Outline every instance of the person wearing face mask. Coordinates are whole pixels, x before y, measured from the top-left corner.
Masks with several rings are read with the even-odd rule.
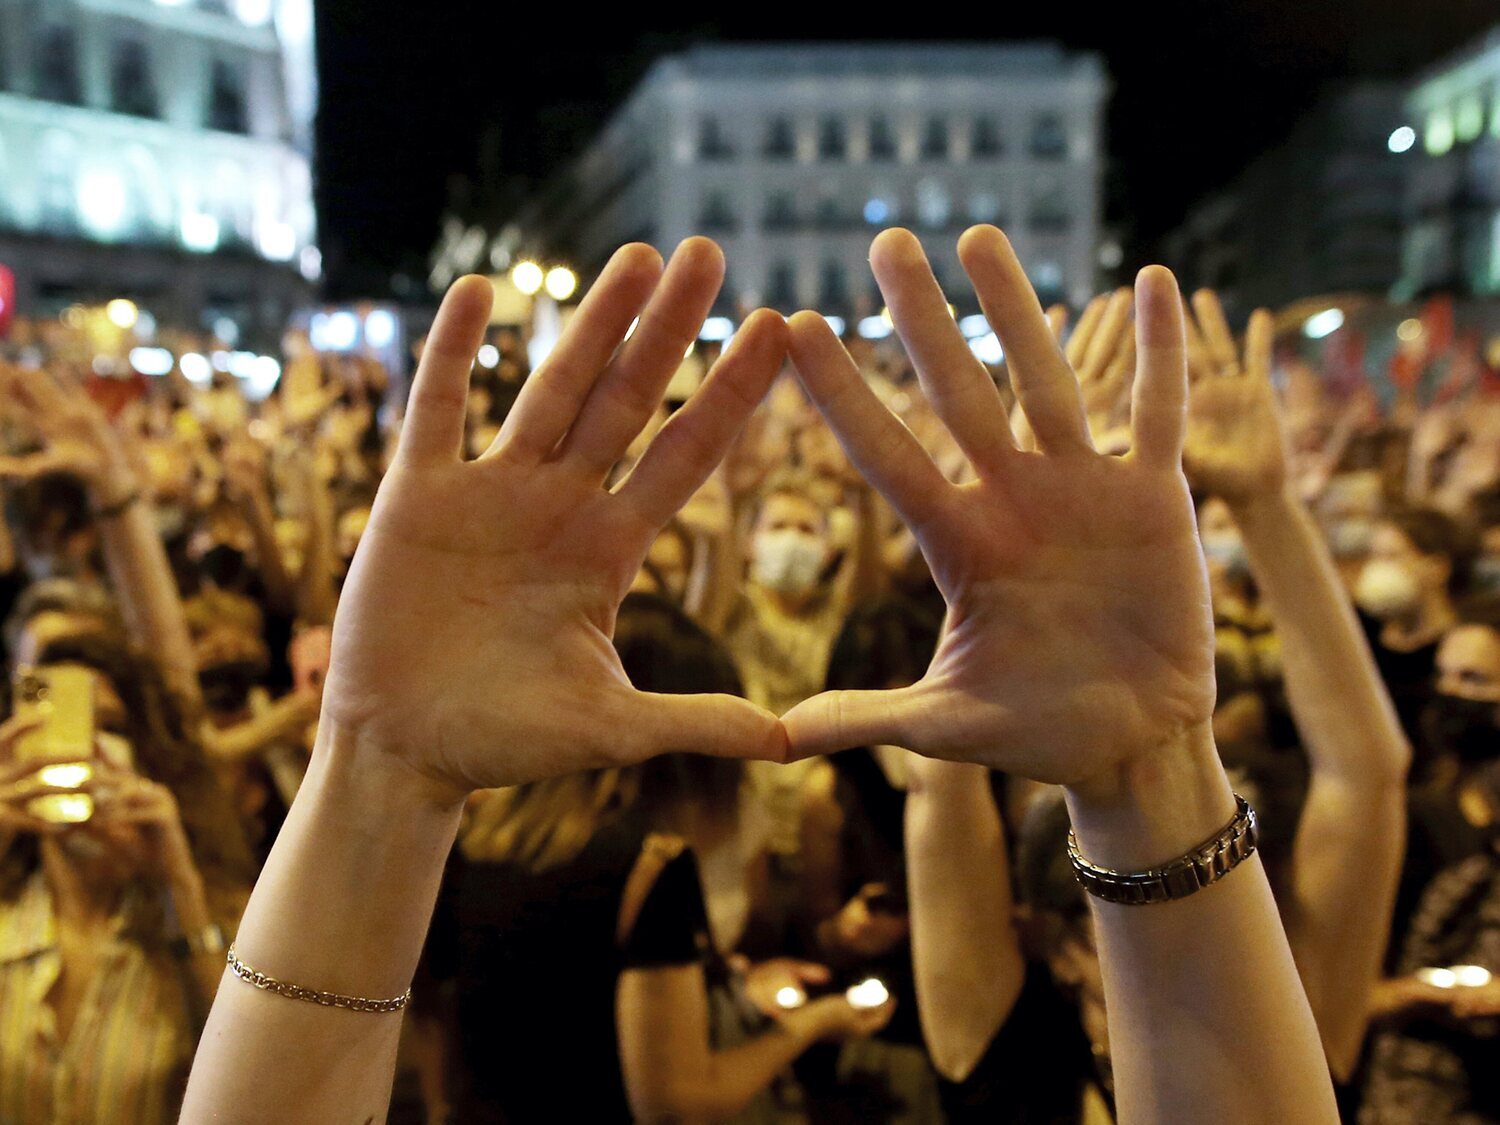
[[[1370,552],[1352,590],[1382,677],[1395,704],[1401,723],[1416,752],[1412,772],[1413,782],[1425,779],[1429,760],[1421,729],[1421,714],[1431,696],[1438,643],[1456,619],[1454,603],[1467,573],[1468,547],[1460,528],[1447,516],[1434,510],[1413,508],[1394,511],[1378,524],[1372,536]]]
[[[723,635],[743,678],[749,700],[779,715],[821,690],[832,644],[852,603],[875,587],[877,553],[867,545],[866,527],[855,534],[857,546],[840,561],[834,553],[829,512],[815,500],[816,486],[806,475],[790,471],[772,478],[763,492],[750,527],[748,574],[725,623]],[[769,815],[773,887],[771,927],[778,929],[790,924],[799,868],[801,794],[815,763],[809,760],[787,764],[751,762],[749,772],[752,787]]]
[[[1493,760],[1472,772],[1467,801],[1481,837],[1481,846],[1472,854],[1440,872],[1424,890],[1401,949],[1395,975],[1376,992],[1372,1013],[1376,1025],[1359,1125],[1425,1125],[1430,1122],[1486,1122],[1500,1119],[1500,1082],[1496,1082],[1497,1019],[1500,1015],[1500,764]]]

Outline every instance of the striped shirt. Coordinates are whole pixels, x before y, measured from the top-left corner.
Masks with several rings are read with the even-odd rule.
[[[165,948],[147,949],[131,931],[145,896],[132,896],[114,919],[111,932],[66,1038],[60,1036],[48,995],[62,971],[62,958],[50,891],[40,871],[31,877],[17,897],[0,903],[0,1125],[129,1125],[175,1121],[195,1045],[179,968]]]

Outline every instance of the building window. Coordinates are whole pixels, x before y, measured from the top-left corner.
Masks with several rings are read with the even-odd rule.
[[[985,159],[997,157],[1003,154],[1003,144],[998,124],[993,117],[985,116],[975,119],[971,141],[971,156],[976,159]]]
[[[847,221],[845,211],[837,198],[829,196],[822,198],[817,202],[814,213],[815,226],[821,231],[837,231],[845,228],[849,225]]]
[[[841,119],[830,117],[824,119],[820,125],[818,139],[818,155],[821,160],[842,160],[846,157],[847,143],[845,125]]]
[[[72,105],[82,105],[82,90],[79,68],[77,36],[73,28],[52,25],[41,32],[37,54],[34,88],[38,97],[43,100]]]
[[[1061,117],[1053,112],[1037,116],[1033,124],[1030,147],[1031,154],[1035,157],[1045,159],[1059,159],[1065,156],[1067,151],[1067,134]]]
[[[1045,197],[1034,202],[1029,218],[1029,227],[1033,232],[1047,234],[1057,234],[1066,233],[1071,225],[1071,217],[1063,206],[1050,197]]]
[[[884,117],[876,117],[870,122],[869,143],[869,158],[873,161],[888,161],[895,158],[897,146],[894,133],[888,119]]]
[[[933,230],[942,230],[948,223],[952,211],[948,194],[942,183],[932,179],[927,179],[918,184],[916,192],[916,211],[920,225]]]
[[[783,116],[774,119],[769,123],[762,155],[770,159],[789,160],[795,156],[796,143],[795,134],[791,121]]]
[[[928,120],[923,130],[921,146],[921,154],[924,159],[939,160],[947,159],[949,152],[949,131],[945,119],[934,117]]]
[[[791,192],[775,192],[768,197],[762,223],[763,229],[770,231],[786,231],[795,228],[797,224],[797,218],[794,198]]]
[[[78,145],[71,135],[54,130],[44,134],[40,148],[38,175],[39,218],[43,229],[58,233],[72,231],[75,221],[75,202],[78,194],[82,194],[78,188]]]
[[[798,304],[795,265],[788,261],[782,260],[773,264],[769,273],[766,298],[766,302],[769,306],[782,310],[787,310]]]
[[[243,79],[237,69],[223,60],[215,60],[212,65],[206,127],[214,130],[236,133],[248,133],[248,123]]]
[[[154,117],[158,115],[157,92],[151,75],[150,60],[145,43],[137,39],[127,39],[115,43],[111,65],[111,85],[112,107],[115,112],[140,117]]]
[[[715,190],[706,197],[699,219],[699,229],[706,233],[731,233],[738,227],[737,219],[727,193]]]
[[[838,311],[846,308],[849,301],[848,279],[846,270],[840,261],[829,259],[824,262],[820,271],[819,307],[826,311]]]
[[[718,119],[713,117],[704,117],[700,124],[698,150],[699,160],[714,161],[731,159],[734,155],[734,150]]]

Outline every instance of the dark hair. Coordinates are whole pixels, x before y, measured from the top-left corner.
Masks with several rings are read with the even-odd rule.
[[[863,601],[850,611],[832,647],[825,677],[825,687],[829,690],[883,689],[893,685],[914,683],[925,673],[937,646],[941,623],[933,614],[911,599],[900,595],[887,595]]]
[[[104,629],[122,629],[119,613],[113,598],[103,589],[66,578],[49,578],[29,584],[22,591],[4,622],[3,635],[7,650],[13,653],[19,645],[21,634],[31,619],[48,612],[82,615],[96,618]]]
[[[630,593],[622,602],[616,623],[614,643],[630,682],[639,690],[665,694],[713,694],[744,695],[742,680],[727,650],[672,601],[652,594]],[[641,765],[638,804],[649,822],[688,802],[699,804],[715,823],[732,823],[737,813],[743,766],[739,761],[693,754],[670,754],[649,760]]]
[[[72,473],[56,471],[46,473],[18,484],[9,490],[7,501],[7,521],[27,547],[36,549],[48,544],[48,540],[60,542],[89,528],[93,522],[86,486]]]
[[[1448,584],[1449,595],[1461,595],[1468,580],[1473,543],[1460,524],[1444,513],[1435,509],[1405,506],[1393,509],[1384,516],[1384,521],[1399,530],[1422,555],[1445,555],[1451,562]]]

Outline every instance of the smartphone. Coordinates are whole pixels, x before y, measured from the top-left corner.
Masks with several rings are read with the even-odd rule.
[[[1483,987],[1491,982],[1492,974],[1482,966],[1463,964],[1446,967],[1418,969],[1414,975],[1426,984],[1441,988],[1466,988]]]
[[[55,789],[77,789],[91,779],[94,750],[94,673],[84,666],[59,664],[33,668],[18,668],[13,679],[13,715],[36,720],[39,724],[16,740],[16,761],[36,764],[36,781]],[[63,824],[82,823],[91,819],[94,809],[92,796],[82,793],[47,793],[27,801],[26,810],[43,821]]]

